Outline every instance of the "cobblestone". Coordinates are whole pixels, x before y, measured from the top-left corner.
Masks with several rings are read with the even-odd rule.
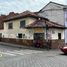
[[[0,66],[3,67],[67,67],[67,57],[64,55],[60,55],[60,52],[54,51],[45,51],[41,53],[31,54],[20,56],[14,57],[10,59],[9,58],[5,60],[0,61]],[[55,53],[54,54],[54,52],[55,52]]]
[[[12,48],[11,49],[8,49],[8,53],[10,50],[13,51],[13,55],[15,53],[16,56],[7,56],[0,58],[0,67],[67,67],[67,55],[63,55],[63,53],[60,51],[59,50],[49,50],[48,52],[47,50],[40,51],[40,50],[39,51],[38,50],[29,50],[29,49],[25,49],[24,51],[22,48],[21,50],[17,50],[18,49],[14,50],[14,47],[13,50],[12,50]],[[0,52],[2,50],[2,47],[3,49],[7,50],[7,47],[3,47],[1,46],[0,48],[1,48]],[[21,55],[20,54],[17,54],[19,52],[19,53],[22,53]],[[6,51],[5,51],[6,52]],[[16,52],[16,53],[15,52]],[[23,53],[24,53],[24,54]],[[23,54],[23,55],[22,55]]]

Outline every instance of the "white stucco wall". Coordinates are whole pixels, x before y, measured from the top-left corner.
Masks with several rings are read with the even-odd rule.
[[[44,7],[42,11],[50,9],[59,9],[60,8],[61,9],[65,7],[58,4],[51,2],[49,3]],[[45,9],[44,10],[44,8],[45,8]]]
[[[56,23],[64,25],[64,12],[61,10],[56,11],[58,10],[49,10],[51,11],[46,11],[40,14],[42,16],[47,18],[51,21],[56,22]],[[58,20],[58,18],[59,18],[59,19]]]
[[[61,39],[64,39],[64,30],[60,29],[52,29],[51,32],[52,33],[51,38],[54,39],[58,39],[58,33],[61,33]]]
[[[64,25],[64,13],[63,6],[58,5],[53,3],[49,3],[46,7],[45,6],[39,14],[40,15],[47,18],[52,21],[57,23],[60,24]]]

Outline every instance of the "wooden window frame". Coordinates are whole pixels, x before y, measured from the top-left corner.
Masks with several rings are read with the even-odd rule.
[[[25,26],[25,20],[21,20],[23,21],[20,21],[20,28],[24,28]]]
[[[13,29],[13,23],[8,23],[8,29]]]

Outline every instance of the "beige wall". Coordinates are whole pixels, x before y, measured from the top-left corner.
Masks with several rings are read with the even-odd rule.
[[[25,19],[13,20],[15,21],[5,22],[4,25],[4,30],[1,30],[0,33],[2,33],[2,36],[5,38],[14,38],[18,39],[17,35],[18,37],[18,33],[26,34],[25,35],[25,37],[21,39],[33,39],[34,37],[34,33],[44,33],[45,34],[44,38],[46,39],[46,30],[43,28],[30,29],[20,28],[20,21],[22,20],[26,20],[26,25],[27,25],[34,22],[36,20],[33,18],[23,18]],[[64,39],[64,30],[62,29],[49,29],[48,34],[49,35],[48,38],[54,39],[58,39],[58,33],[61,33],[62,35],[62,39]],[[13,29],[8,29],[8,23],[9,23],[12,22],[13,24]],[[54,33],[51,32],[54,31]]]
[[[19,32],[20,33],[25,34],[25,39],[29,39],[27,38],[32,39],[33,39],[33,33],[32,35],[33,31],[32,29],[30,33],[30,30],[24,29],[25,28],[20,28],[20,21],[22,20],[26,20],[26,25],[28,25],[34,22],[36,20],[33,18],[25,18],[23,19],[16,20],[7,22],[4,23],[4,32],[6,33],[3,33],[4,37],[9,38],[17,38]],[[8,23],[9,23],[12,22],[13,24],[13,29],[8,29]],[[31,35],[31,36],[30,37],[30,35]]]
[[[19,19],[7,22],[4,23],[4,30],[11,30],[9,29],[8,28],[8,23],[12,22],[13,24],[13,29],[12,30],[20,29],[20,21],[25,20],[26,21],[26,25],[28,25],[34,22],[36,19],[32,18],[26,18],[22,19]]]

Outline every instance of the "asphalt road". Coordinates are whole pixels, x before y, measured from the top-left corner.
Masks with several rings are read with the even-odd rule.
[[[16,47],[12,47],[8,46],[0,45],[0,67],[67,67],[67,55],[63,55],[63,53],[59,50],[48,50],[50,51],[44,50],[39,50],[25,49],[21,48],[21,49]]]

